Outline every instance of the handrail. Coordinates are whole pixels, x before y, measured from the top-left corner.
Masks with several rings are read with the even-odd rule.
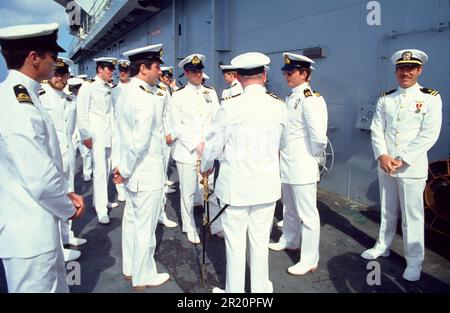
[[[69,46],[68,50],[70,55],[72,55],[74,50],[81,45],[83,41],[90,32],[94,30],[96,24],[103,16],[107,10],[111,7],[113,0],[101,0],[102,2],[97,6],[94,4],[86,16],[81,23],[81,26],[76,37],[72,41]]]

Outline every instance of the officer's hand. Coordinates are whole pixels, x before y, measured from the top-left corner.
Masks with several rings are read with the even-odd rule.
[[[390,156],[383,154],[385,155],[381,155],[378,159],[379,163],[381,169],[387,173],[389,173],[391,172],[393,168],[393,164],[392,161],[394,161]]]
[[[170,134],[168,135],[166,135],[166,141],[167,145],[171,145],[173,142],[173,140]]]
[[[202,177],[209,177],[209,175],[213,172],[214,168],[213,166],[212,168],[204,172],[202,172]]]
[[[80,217],[84,214],[85,208],[84,200],[82,196],[77,194],[73,192],[72,192],[68,194],[67,195],[72,202],[72,203],[76,210],[75,214],[69,219],[73,220],[71,219],[76,219]]]
[[[89,149],[92,149],[93,144],[92,139],[93,138],[90,138],[83,140],[83,144]]]
[[[391,164],[392,164],[392,171],[391,169],[390,174],[396,174],[394,173],[398,170],[397,169],[403,166],[403,162],[402,160],[394,159]]]
[[[116,184],[123,184],[125,182],[125,178],[121,176],[119,169],[116,167],[113,171],[114,176],[113,177],[113,182]]]

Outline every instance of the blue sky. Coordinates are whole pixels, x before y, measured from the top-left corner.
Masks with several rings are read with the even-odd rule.
[[[69,28],[65,8],[52,0],[16,0],[14,1],[0,1],[0,27],[15,26],[13,25],[27,24],[46,23],[57,22],[60,26],[58,43],[67,50],[73,38],[69,33]],[[2,56],[0,54],[0,81],[4,80],[7,74],[6,65]]]

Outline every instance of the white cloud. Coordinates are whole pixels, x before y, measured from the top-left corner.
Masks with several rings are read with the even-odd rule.
[[[1,1],[0,8],[0,27],[4,27],[25,24],[36,24],[57,22],[60,25],[59,38],[58,42],[67,50],[68,47],[73,38],[69,33],[69,29],[66,11],[65,8],[52,0],[42,0],[38,1],[34,0],[18,0],[9,2]]]
[[[2,0],[2,4],[0,8],[0,27],[31,23],[43,23],[58,22],[63,28],[68,28],[67,18],[66,17],[65,8],[51,0],[40,1],[28,0],[21,0],[19,1],[12,1],[5,5],[6,4]]]

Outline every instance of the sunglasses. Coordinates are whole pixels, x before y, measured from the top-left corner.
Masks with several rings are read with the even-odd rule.
[[[294,71],[282,71],[283,73],[283,75],[290,76],[291,76],[295,73],[295,69]]]
[[[56,54],[51,53],[47,53],[48,56],[56,63],[58,60],[58,55]]]

